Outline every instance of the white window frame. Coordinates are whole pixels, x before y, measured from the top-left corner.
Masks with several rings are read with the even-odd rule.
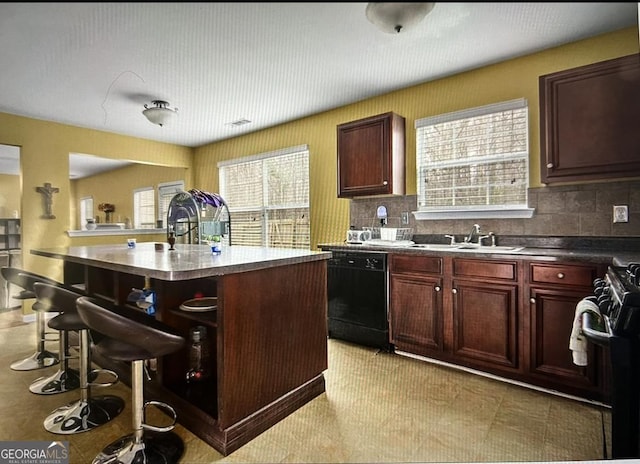
[[[163,227],[167,228],[167,216],[169,204],[174,195],[185,190],[185,182],[182,180],[169,182],[161,183],[158,184],[157,201],[157,220],[162,220]],[[167,196],[169,201],[163,201],[165,196]]]
[[[143,187],[134,189],[133,194],[133,200],[134,212],[133,225],[134,229],[151,229],[156,227],[155,214],[155,190],[152,186],[150,187]],[[150,192],[152,193],[151,198],[154,203],[151,210],[153,215],[151,222],[142,222],[141,216],[139,194]]]
[[[307,218],[310,218],[310,192],[304,203],[300,204],[301,203],[274,206],[265,204],[248,208],[236,207],[232,204],[228,204],[229,212],[231,216],[231,236],[233,241],[233,212],[260,211],[262,226],[262,246],[269,247],[270,242],[268,222],[268,218],[269,212],[280,210],[307,208]],[[302,152],[306,152],[307,157],[310,157],[308,144],[307,144],[287,148],[259,154],[236,159],[222,161],[218,163],[220,192],[221,196],[227,201],[225,196],[226,186],[226,181],[221,168],[238,164],[266,160]],[[268,197],[266,184],[263,184],[264,193],[263,197],[266,201]],[[304,243],[308,250],[311,246],[311,239],[309,234],[308,242]],[[307,170],[307,190],[310,186],[310,176]],[[309,222],[309,229],[312,227]]]
[[[484,115],[518,109],[526,109],[526,138],[526,149],[525,153],[510,154],[511,157],[524,160],[526,164],[525,173],[525,179],[520,179],[526,183],[525,194],[526,199],[529,186],[529,135],[528,104],[526,99],[522,98],[488,105],[415,120],[416,136],[416,167],[418,198],[418,204],[425,193],[421,179],[421,173],[425,156],[422,150],[426,145],[425,137],[426,127],[464,119],[470,119]],[[534,209],[527,206],[527,199],[523,205],[488,205],[466,206],[418,207],[418,211],[413,212],[414,216],[419,220],[459,219],[506,218],[529,218],[533,216]]]

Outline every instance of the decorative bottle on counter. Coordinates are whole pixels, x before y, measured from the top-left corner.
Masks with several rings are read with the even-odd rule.
[[[169,236],[167,240],[170,246],[169,250],[175,250],[174,246],[176,241],[175,234],[172,230],[170,233],[169,231]]]
[[[186,377],[187,383],[195,382],[207,379],[210,375],[209,365],[210,366],[209,350],[207,343],[207,329],[203,326],[197,326],[192,328],[190,332],[191,342],[189,357],[190,367]]]

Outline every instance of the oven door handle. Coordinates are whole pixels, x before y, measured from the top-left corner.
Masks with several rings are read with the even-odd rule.
[[[602,319],[606,332],[594,329],[594,322],[598,317],[592,312],[587,311],[582,314],[582,323],[581,325],[582,331],[586,338],[592,342],[602,346],[609,346],[610,339],[613,335],[611,331],[608,318],[602,315]]]

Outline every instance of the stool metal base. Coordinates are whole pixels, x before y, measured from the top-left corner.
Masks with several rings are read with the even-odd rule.
[[[52,366],[59,363],[58,355],[45,350],[45,351],[36,352],[28,358],[13,363],[9,366],[12,370],[21,371],[26,371],[39,369]]]
[[[74,369],[68,369],[65,371],[59,369],[57,372],[50,376],[46,377],[41,377],[35,380],[29,387],[29,389],[32,393],[44,395],[48,395],[61,393],[80,388],[80,380],[78,371]]]
[[[92,462],[92,464],[106,464],[110,463],[127,464],[136,464],[140,463],[151,464],[173,464],[178,462],[184,451],[184,444],[181,438],[172,432],[158,433],[145,431],[141,442],[136,443],[136,439],[134,434],[127,435],[113,442],[101,451]]]
[[[91,397],[86,400],[78,400],[56,409],[44,420],[44,428],[51,433],[62,434],[76,434],[91,430],[110,421],[118,415],[124,408],[124,400],[116,396],[108,395],[103,396]]]

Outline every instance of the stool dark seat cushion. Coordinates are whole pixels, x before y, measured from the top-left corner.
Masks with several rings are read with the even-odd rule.
[[[33,287],[34,291],[43,310],[50,312],[58,312],[66,314],[71,313],[77,313],[76,301],[82,294],[78,290],[69,288],[60,283],[42,282],[34,282]]]
[[[33,285],[37,282],[45,282],[54,285],[60,284],[54,280],[22,269],[11,267],[3,267],[0,271],[4,280],[13,284],[21,288],[22,289],[19,294],[15,295],[14,298],[19,299],[29,299],[36,298]]]
[[[77,307],[80,317],[89,327],[105,336],[103,340],[96,343],[95,349],[109,358],[121,361],[129,361],[144,360],[163,356],[178,351],[184,344],[184,338],[173,333],[172,329],[146,315],[143,321],[136,320],[133,311],[130,318],[123,314],[121,308],[112,310],[105,308],[103,303],[98,304],[96,300],[88,297],[82,297],[77,300]]]
[[[74,331],[87,329],[87,326],[84,322],[80,317],[77,312],[72,313],[64,313],[57,316],[49,320],[48,325],[51,328],[55,330],[63,330]]]

